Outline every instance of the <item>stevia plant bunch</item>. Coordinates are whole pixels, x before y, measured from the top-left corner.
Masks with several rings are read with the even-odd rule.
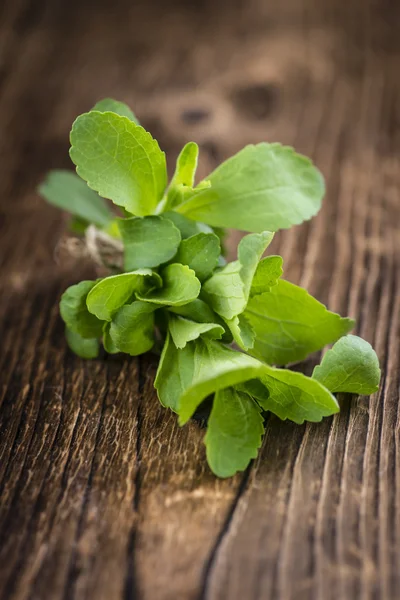
[[[78,172],[52,171],[39,189],[44,198],[74,215],[73,231],[80,231],[99,261],[110,270],[108,276],[70,286],[61,297],[60,312],[65,323],[67,343],[78,356],[90,359],[97,358],[101,341],[107,353],[121,352],[136,356],[163,345],[155,382],[161,404],[177,413],[181,426],[187,422],[206,398],[213,397],[205,440],[208,464],[215,474],[224,478],[246,468],[261,446],[265,411],[297,423],[314,422],[340,411],[334,392],[369,394],[378,390],[380,371],[376,354],[368,343],[349,333],[355,322],[331,312],[305,290],[283,279],[281,256],[263,256],[277,230],[301,223],[318,213],[325,190],[322,176],[309,159],[278,143],[249,145],[218,167],[202,182],[194,184],[199,149],[195,143],[188,143],[179,154],[174,174],[168,184],[165,155],[126,105],[107,98],[76,119],[72,127],[70,156]],[[310,377],[281,367],[298,361],[336,341]],[[250,232],[239,243],[236,260],[227,264],[222,253],[224,228],[234,228]],[[114,251],[101,252],[99,240]]]

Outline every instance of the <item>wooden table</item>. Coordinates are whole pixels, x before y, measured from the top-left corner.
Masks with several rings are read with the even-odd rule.
[[[1,264],[0,511],[0,595],[3,600],[163,599],[396,599],[400,597],[399,312],[400,308],[400,3],[366,0],[280,0],[230,0],[107,2],[5,0],[0,7],[1,88],[0,107]],[[155,365],[150,358],[83,362],[67,351],[57,305],[63,288],[82,277],[84,268],[55,264],[52,253],[65,227],[65,217],[43,203],[34,190],[48,168],[68,166],[68,132],[74,117],[108,94],[129,102],[169,155],[171,165],[183,143],[192,138],[201,144],[200,176],[248,142],[280,140],[313,157],[326,176],[328,192],[322,212],[312,222],[276,236],[274,250],[285,256],[285,277],[303,285],[334,310],[358,318],[357,332],[375,345],[384,372],[380,391],[370,398],[343,398],[341,415],[320,424],[299,426],[270,417],[260,457],[246,472],[228,480],[218,480],[207,470],[202,431],[195,422],[180,430],[173,415],[160,407],[152,387]],[[311,361],[301,367],[309,373]]]

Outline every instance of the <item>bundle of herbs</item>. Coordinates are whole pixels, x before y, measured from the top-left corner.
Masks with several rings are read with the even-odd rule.
[[[300,424],[306,421],[317,422],[340,411],[334,393],[371,394],[378,389],[380,374],[378,360],[370,344],[349,333],[355,322],[332,312],[303,289],[283,279],[281,256],[263,256],[277,230],[307,221],[319,211],[324,193],[323,177],[309,159],[278,143],[249,145],[222,164],[203,181],[194,184],[198,157],[198,145],[188,142],[179,155],[173,176],[168,184],[165,155],[151,135],[138,122],[131,110],[124,104],[107,98],[76,119],[72,127],[70,155],[77,172],[51,171],[39,190],[46,200],[73,214],[72,230],[83,235],[90,255],[109,273],[103,278],[82,281],[68,288],[61,298],[60,311],[66,326],[66,339],[71,349],[82,358],[93,359],[98,356],[101,342],[108,353],[126,353],[135,357],[151,350],[155,345],[162,348],[155,383],[160,403],[178,414],[179,424],[184,425],[208,396],[213,398],[205,438],[208,465],[217,476],[228,477],[248,466],[262,443],[265,411]],[[283,367],[300,360],[334,342],[310,377]],[[239,243],[236,261],[226,263],[223,247],[225,227],[249,232]]]

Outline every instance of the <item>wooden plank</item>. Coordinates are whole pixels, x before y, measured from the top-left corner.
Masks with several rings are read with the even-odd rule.
[[[0,597],[6,599],[71,599],[274,598],[398,598],[400,587],[399,434],[400,196],[400,109],[398,8],[362,2],[265,2],[133,3],[98,4],[95,11],[76,2],[6,0],[0,10],[0,158],[0,262],[1,268],[0,321]],[[380,391],[370,398],[342,398],[341,414],[320,424],[299,426],[270,417],[260,457],[246,472],[226,481],[215,479],[206,467],[202,429],[194,422],[180,430],[174,416],[161,408],[152,389],[155,363],[151,358],[82,362],[66,351],[57,304],[62,289],[88,272],[88,266],[55,265],[52,254],[65,225],[62,217],[38,198],[34,187],[49,168],[68,166],[68,131],[73,118],[107,94],[129,101],[173,160],[185,141],[195,139],[202,147],[200,175],[247,143],[264,139],[283,141],[312,156],[327,177],[328,195],[320,215],[310,223],[276,236],[273,249],[285,256],[285,277],[303,285],[333,309],[358,318],[357,331],[376,346],[384,372]],[[312,360],[301,367],[309,373]]]

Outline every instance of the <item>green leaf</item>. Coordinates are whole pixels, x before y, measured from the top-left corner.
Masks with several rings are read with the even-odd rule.
[[[221,251],[219,239],[217,235],[213,233],[199,233],[182,241],[179,247],[178,252],[174,261],[188,266],[195,271],[196,275],[201,282],[209,277],[217,265],[219,256]]]
[[[283,280],[279,280],[277,284],[268,292],[250,298],[244,314],[255,332],[255,343],[251,354],[268,363],[282,365],[303,360],[311,353],[320,349],[349,332],[354,327],[354,320],[347,318],[342,318],[338,314],[328,311],[325,306],[310,295],[302,288]]]
[[[236,352],[216,341],[199,338],[192,342],[187,343],[183,349],[177,349],[169,334],[164,346],[155,381],[155,386],[161,403],[178,413],[181,426],[188,421],[197,408],[206,397],[218,390],[235,385],[243,381],[257,377],[262,366],[257,360],[242,353]]]
[[[203,338],[187,343],[183,349],[177,349],[169,336],[164,347],[155,383],[161,403],[179,412],[180,424],[184,424],[192,415],[203,400],[209,395],[220,389],[232,386],[246,380],[256,378],[262,368],[262,364],[254,358],[231,349],[216,341]]]
[[[315,367],[312,377],[321,383],[332,392],[345,392],[363,395],[369,395],[379,390],[380,372],[379,362],[375,352],[369,343],[359,337],[352,335],[347,335],[339,340],[324,356],[320,365]]]
[[[104,323],[103,332],[103,336],[102,340],[105,351],[109,354],[115,354],[119,353],[119,349],[114,343],[110,336],[110,330],[111,322],[106,322]]]
[[[207,225],[193,221],[178,213],[173,211],[168,211],[166,212],[162,212],[162,216],[168,219],[174,223],[174,224],[180,231],[182,240],[193,236],[200,232],[207,233],[213,233],[213,229]]]
[[[224,330],[222,342],[228,344],[232,342],[233,338],[225,321],[210,308],[208,304],[199,298],[198,298],[193,301],[182,306],[172,306],[168,308],[168,311],[188,319],[197,323],[215,323],[221,326]]]
[[[197,167],[199,150],[198,145],[194,142],[188,142],[181,151],[177,159],[175,172],[171,181],[171,186],[182,184],[182,185],[192,187],[194,183],[194,180]]]
[[[222,255],[219,260],[224,259],[223,257],[227,254],[228,250],[227,245],[228,232],[226,229],[219,227],[215,227],[214,229],[213,227],[213,231],[219,238],[221,247]]]
[[[245,315],[241,314],[236,316],[232,319],[226,322],[230,330],[237,345],[241,348],[247,351],[254,346],[255,335],[253,330],[246,318]]]
[[[238,260],[227,264],[226,266],[216,271],[203,285],[202,294],[213,309],[216,312],[229,321],[244,311],[249,297],[252,280],[261,256],[272,240],[274,234],[268,231],[258,234],[251,234],[244,237],[240,242],[238,248]]]
[[[169,337],[164,347],[155,383],[161,403],[178,412],[180,425],[186,423],[204,399],[211,394],[219,390],[234,386],[241,391],[253,395],[264,410],[269,410],[282,419],[289,419],[301,424],[306,420],[318,422],[324,417],[338,412],[339,408],[334,396],[319,382],[300,373],[270,367],[247,355],[233,350],[216,341],[200,338],[187,344],[184,349],[178,350]]]
[[[323,177],[308,158],[294,152],[292,148],[276,144],[262,143],[248,146],[219,166],[207,179],[211,183],[211,187],[194,191],[194,195],[174,209],[194,220],[202,221],[212,226],[218,226],[256,232],[267,230],[275,231],[292,226],[310,218],[318,212],[325,190]]]
[[[278,369],[264,364],[258,380],[265,387],[243,384],[238,388],[249,393],[255,397],[262,408],[275,414],[282,420],[289,419],[299,424],[305,421],[318,422],[324,417],[339,412],[339,406],[335,398],[325,387],[315,380],[301,373],[283,369]]]
[[[202,289],[202,296],[212,308],[216,312],[228,321],[243,311],[246,305],[246,301],[243,282],[240,275],[241,266],[238,260],[229,263],[225,266],[215,271],[211,278],[204,283]]]
[[[275,231],[296,225],[314,216],[320,208],[325,191],[323,177],[308,158],[294,152],[293,148],[276,144],[262,143],[248,146],[226,161],[207,177],[207,181],[211,183],[211,187],[202,189],[195,188],[193,196],[174,209],[194,220],[201,221],[215,227],[226,227],[248,231],[260,232],[266,229]]]
[[[207,337],[211,339],[220,339],[225,331],[223,327],[216,323],[198,323],[177,315],[170,314],[169,321],[169,329],[175,346],[180,349],[184,348],[188,342],[195,340],[201,336]]]
[[[182,306],[174,306],[169,308],[169,311],[176,314],[199,323],[211,323],[215,322],[223,326],[223,322],[219,316],[210,308],[208,304],[199,298],[198,298],[193,301]]]
[[[245,354],[230,349],[217,342],[201,339],[191,342],[196,346],[193,352],[192,379],[190,386],[183,389],[178,401],[179,425],[186,423],[204,399],[211,394],[221,389],[233,386],[250,379],[257,378],[262,370],[262,363]],[[188,344],[185,349],[178,352],[183,352],[192,344]]]
[[[165,201],[164,209],[170,209],[184,201],[188,194],[192,194],[195,174],[197,168],[199,149],[197,144],[193,142],[189,142],[184,146],[177,159],[176,169],[170,184]]]
[[[125,103],[110,98],[106,98],[99,101],[95,105],[91,110],[103,113],[106,112],[112,112],[117,114],[123,117],[126,117],[135,123],[135,124],[140,125],[138,120],[132,111]]]
[[[196,299],[200,291],[201,284],[195,275],[194,271],[183,265],[174,263],[166,266],[162,271],[161,275],[163,283],[163,287],[146,292],[136,292],[137,298],[145,302],[151,302],[159,305],[176,306],[184,305]]]
[[[111,321],[113,316],[119,308],[128,302],[134,294],[144,293],[162,284],[160,276],[148,269],[140,269],[133,272],[120,274],[108,277],[97,283],[89,293],[86,301],[88,310],[102,320]]]
[[[192,349],[194,344],[187,344],[183,350],[178,350],[175,345],[169,332],[165,340],[158,367],[154,383],[154,386],[157,391],[158,397],[162,405],[171,409],[176,412],[177,410],[179,398],[184,388],[189,385],[192,377],[193,361]]]
[[[98,318],[89,312],[86,303],[87,297],[90,292],[96,285],[96,281],[92,281],[84,280],[77,284],[69,287],[62,295],[60,303],[60,314],[68,329],[83,338],[97,338],[101,337],[103,324]]]
[[[248,299],[253,278],[258,266],[260,258],[273,239],[274,233],[267,231],[260,233],[249,234],[243,237],[238,246],[238,259],[241,265],[241,269],[240,274],[243,281],[246,300]]]
[[[154,311],[156,307],[140,301],[137,301],[121,307],[114,316],[110,326],[109,332],[111,340],[119,351],[135,356],[142,354],[150,350],[154,344]]]
[[[66,327],[65,334],[67,342],[69,347],[75,354],[81,358],[86,359],[93,359],[97,357],[99,353],[99,342],[97,338],[84,338],[74,331]]]
[[[263,419],[258,405],[249,395],[238,391],[232,388],[227,388],[216,393],[208,423],[205,441],[207,452],[207,461],[214,474],[223,478],[233,476],[236,472],[245,470],[252,459],[257,457],[257,452],[261,445],[262,437],[264,433]]]
[[[268,256],[260,261],[258,265],[251,285],[250,296],[255,296],[271,290],[270,289],[277,284],[283,272],[282,265],[284,260],[279,256]]]
[[[70,136],[71,142],[70,156],[77,168],[77,173],[88,183],[89,187],[135,215],[143,216],[153,213],[165,190],[167,179],[165,155],[160,149],[157,143],[148,132],[128,119],[111,112],[103,113],[92,111],[79,116],[74,122]]]
[[[129,271],[144,267],[153,268],[169,261],[177,252],[181,240],[181,236],[178,228],[169,220],[161,216],[149,216],[141,218],[135,217],[127,219],[119,219],[118,224],[124,244],[124,264],[125,270]]]
[[[112,219],[113,216],[105,200],[99,196],[96,192],[89,188],[85,182],[73,172],[65,170],[54,170],[49,172],[45,180],[38,188],[39,193],[50,203],[66,211],[87,223],[92,223],[99,227],[106,227]]]

